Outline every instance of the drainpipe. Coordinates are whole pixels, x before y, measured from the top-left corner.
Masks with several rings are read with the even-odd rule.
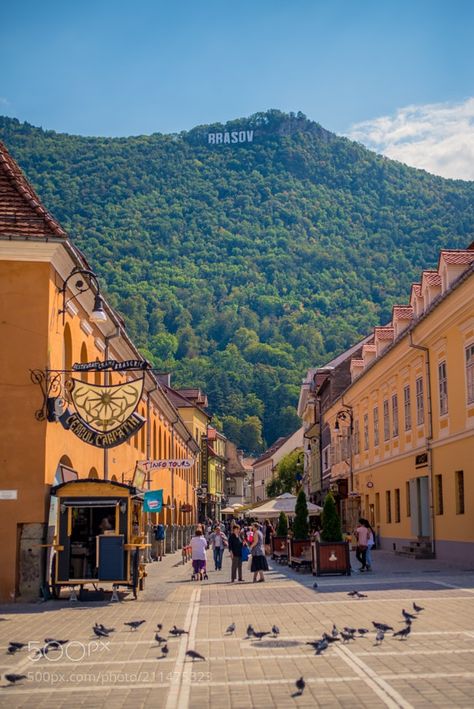
[[[115,332],[105,337],[104,361],[107,361],[109,358],[109,342],[114,339],[118,338],[121,334],[121,330],[120,326],[117,326]],[[108,454],[108,449],[104,447],[103,458],[104,480],[109,480],[109,469],[108,465],[109,461]],[[104,384],[105,386],[109,385],[110,381],[110,374],[108,371],[104,371]]]
[[[412,338],[412,333],[410,330],[410,347],[423,351],[426,355],[426,373],[428,386],[427,387],[428,419],[428,435],[426,438],[426,442],[428,469],[429,499],[430,503],[431,539],[431,549],[434,559],[436,556],[435,525],[434,493],[433,474],[432,451],[431,444],[433,436],[432,405],[431,376],[429,348],[419,345],[413,343]]]

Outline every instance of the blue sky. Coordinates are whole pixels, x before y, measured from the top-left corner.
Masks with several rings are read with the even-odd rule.
[[[270,108],[301,111],[335,133],[351,135],[382,152],[402,150],[397,159],[404,159],[403,144],[413,145],[420,129],[426,141],[428,125],[433,118],[439,132],[445,110],[449,110],[451,130],[440,138],[451,145],[459,114],[467,133],[463,138],[469,153],[474,117],[474,54],[473,49],[474,3],[469,0],[241,0],[232,4],[208,0],[137,0],[133,3],[120,0],[28,1],[6,4],[0,15],[0,114],[13,116],[50,130],[87,135],[123,136],[185,130],[199,124],[232,119]],[[465,146],[455,145],[460,163],[454,170],[469,169]],[[441,166],[447,160],[444,152],[437,160]]]

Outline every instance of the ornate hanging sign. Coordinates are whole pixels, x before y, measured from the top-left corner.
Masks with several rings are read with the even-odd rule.
[[[135,411],[143,392],[144,377],[132,381],[115,385],[98,385],[72,379],[67,383],[76,412],[66,417],[65,426],[69,429],[84,442],[102,448],[111,448],[122,444],[141,429],[146,420]]]

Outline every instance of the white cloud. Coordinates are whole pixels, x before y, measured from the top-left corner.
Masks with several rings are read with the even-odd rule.
[[[360,142],[379,153],[407,164],[447,178],[474,180],[474,98],[470,98],[460,103],[444,103],[408,106],[400,109],[392,116],[384,116],[352,125],[347,137]]]

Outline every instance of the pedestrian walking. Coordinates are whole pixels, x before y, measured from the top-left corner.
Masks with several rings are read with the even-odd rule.
[[[359,525],[355,531],[357,539],[356,558],[361,564],[360,571],[363,572],[367,570],[367,561],[366,557],[367,549],[367,544],[369,536],[369,529],[365,526],[363,518],[359,518]]]
[[[251,570],[254,574],[253,579],[253,583],[257,582],[257,577],[259,575],[258,582],[264,582],[264,571],[268,571],[268,565],[264,551],[264,538],[260,526],[256,523],[252,524],[253,536],[253,540],[251,546],[252,561],[251,564]]]
[[[227,538],[221,529],[219,525],[216,525],[214,532],[210,536],[210,544],[213,551],[213,554],[215,566],[215,570],[218,571],[222,569],[222,561],[224,549],[228,546]]]
[[[166,531],[164,525],[159,522],[154,528],[154,537],[156,544],[156,560],[162,561],[164,554],[165,541]]]
[[[237,524],[234,524],[232,531],[229,537],[229,542],[228,542],[230,554],[232,559],[231,564],[231,582],[234,583],[238,574],[238,581],[243,583],[242,572],[242,563],[243,543],[240,528]]]
[[[271,552],[271,539],[275,532],[274,528],[269,519],[266,519],[264,523],[264,534],[265,554],[270,556]]]
[[[192,564],[193,568],[193,574],[192,579],[202,580],[207,574],[206,554],[207,544],[205,537],[203,535],[202,529],[200,525],[196,529],[195,534],[191,539]]]
[[[369,533],[368,533],[366,556],[366,571],[372,571],[372,561],[371,552],[375,545],[375,533],[368,520],[364,518],[363,523],[367,528]]]

